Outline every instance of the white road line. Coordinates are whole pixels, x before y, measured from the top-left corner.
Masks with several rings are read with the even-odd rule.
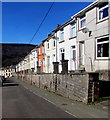
[[[35,92],[29,89],[28,87],[24,86],[23,87],[27,89],[34,94],[42,98],[52,104],[56,106],[57,107],[58,107],[55,103],[39,95]],[[67,111],[64,111],[67,113],[76,118],[78,118],[76,116],[71,113]]]
[[[34,94],[42,98],[50,103],[55,105],[56,107],[56,104],[49,100],[37,94],[35,93],[37,92],[33,92]]]
[[[29,89],[25,86],[22,86],[27,89]]]
[[[77,116],[76,116],[71,113],[67,111],[64,111],[67,113],[71,115],[72,115],[72,116],[77,118]]]

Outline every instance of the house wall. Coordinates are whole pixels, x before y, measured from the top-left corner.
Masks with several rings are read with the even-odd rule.
[[[30,66],[31,72],[33,68],[34,71],[32,72],[37,72],[37,48],[35,49],[33,49],[30,54]]]
[[[48,73],[53,73],[53,62],[56,62],[56,39],[52,38],[48,39],[50,40],[45,41],[44,45],[45,47],[45,51],[46,55],[45,56],[45,72]],[[48,60],[49,59],[50,59],[49,62],[50,61],[48,65]],[[55,47],[54,44],[54,40],[55,42]],[[49,47],[48,49],[48,45],[49,43]],[[49,58],[47,57],[51,57]]]
[[[85,65],[84,66],[86,71],[88,72],[100,70],[106,70],[108,69],[108,65],[110,62],[110,60],[106,59],[107,60],[99,59],[97,61],[96,56],[96,38],[100,37],[101,36],[107,35],[108,33],[108,19],[104,20],[106,21],[98,22],[97,19],[98,12],[97,11],[97,7],[96,7],[92,9],[87,12],[86,13],[86,25],[87,23],[86,27],[91,31],[92,31],[90,38],[89,36],[89,32],[85,33],[82,32],[82,30],[79,30],[77,34],[77,37],[78,45],[80,41],[84,41],[85,49],[84,61]],[[79,57],[79,48],[78,49],[78,55]],[[78,25],[80,23],[77,23],[77,27]],[[77,46],[79,47],[79,45]],[[80,58],[76,58],[78,59]],[[78,20],[79,22],[79,19]]]
[[[45,65],[44,58],[45,58],[43,54],[42,55],[43,51],[43,46],[40,46],[38,49],[39,53],[38,51],[38,65],[40,68],[40,72],[44,72],[45,70]]]
[[[71,58],[71,53],[72,55],[71,50],[71,48],[74,44],[76,47],[76,51],[77,53],[76,39],[76,37],[73,38],[72,39],[70,34],[71,26],[70,24],[64,27],[64,41],[60,41],[60,36],[61,32],[59,30],[57,33],[58,38],[59,38],[58,42],[58,46],[57,50],[58,48],[57,53],[58,55],[59,69],[60,74],[62,70],[61,59],[61,55],[60,51],[62,48],[66,51],[64,52],[65,54],[65,60],[68,60],[68,68],[69,72],[70,70],[74,70],[77,69],[77,64],[76,62],[76,67],[74,67],[74,64]]]
[[[5,78],[12,77],[13,69],[9,68],[10,69],[6,69],[5,68],[4,73]]]

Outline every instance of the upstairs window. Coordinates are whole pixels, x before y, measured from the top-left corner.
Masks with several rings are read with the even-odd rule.
[[[84,28],[86,25],[86,16],[84,15],[80,17],[80,28]]]
[[[61,32],[60,37],[60,41],[63,41],[64,39],[64,29],[62,29]]]
[[[39,49],[39,56],[41,54],[40,47]]]
[[[76,24],[74,23],[75,24],[71,24],[71,37],[75,37],[76,35]]]
[[[47,49],[49,49],[49,41],[47,44]]]
[[[53,47],[55,47],[55,39],[53,42]]]
[[[99,14],[98,12],[99,16],[98,19],[101,20],[107,17],[108,17],[108,4],[109,3],[105,2],[103,4],[99,6]]]
[[[42,50],[43,55],[45,53],[45,49],[43,45]],[[35,54],[34,53],[34,55],[35,55]]]
[[[97,56],[95,57],[100,58],[108,58],[109,56],[109,38],[107,35],[106,37],[98,38],[96,41],[96,54]]]

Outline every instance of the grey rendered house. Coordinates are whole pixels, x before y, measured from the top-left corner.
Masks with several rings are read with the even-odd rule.
[[[96,1],[72,17],[74,19],[76,19],[77,25],[77,61],[76,61],[78,65],[77,68],[78,69],[83,69],[88,72],[103,71],[101,70],[108,71],[110,68],[109,69],[110,60],[110,43],[109,38],[110,36],[109,31],[110,27],[109,14],[109,2],[104,2]]]

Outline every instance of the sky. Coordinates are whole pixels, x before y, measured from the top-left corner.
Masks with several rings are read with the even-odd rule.
[[[42,25],[39,31],[36,35],[32,41],[32,38],[39,26],[45,15],[50,7],[52,3],[53,2],[3,2],[2,5],[2,43],[20,43],[29,44],[31,40],[31,44],[39,45],[43,40],[47,38],[48,34],[49,34],[56,28],[57,24],[62,24],[69,20],[71,17],[72,16],[84,8],[88,6],[92,2],[55,2],[53,6],[45,20]]]

